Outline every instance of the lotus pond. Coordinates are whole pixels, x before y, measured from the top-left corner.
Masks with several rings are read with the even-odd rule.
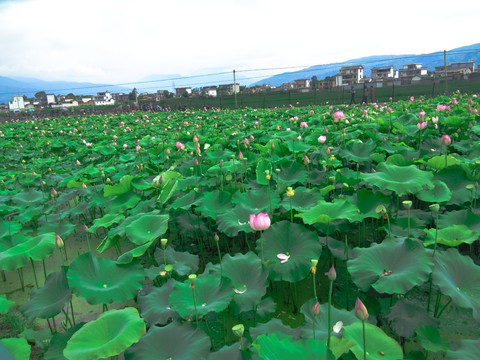
[[[447,97],[351,107],[318,106],[307,108],[216,110],[50,118],[0,124],[0,304],[1,324],[0,355],[8,350],[15,359],[88,359],[111,358],[140,359],[384,359],[480,359],[480,224],[478,183],[480,179],[480,128],[477,95],[457,94]]]

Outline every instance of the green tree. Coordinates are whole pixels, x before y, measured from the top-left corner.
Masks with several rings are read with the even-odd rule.
[[[133,92],[130,92],[128,97],[130,101],[136,101],[137,99],[137,89],[135,88],[131,91]]]

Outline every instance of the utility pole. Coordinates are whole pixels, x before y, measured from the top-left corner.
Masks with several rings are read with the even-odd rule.
[[[448,94],[448,86],[447,69],[447,65],[446,54],[446,50],[444,50],[444,67],[445,83],[445,94]]]
[[[235,108],[237,108],[237,96],[236,81],[235,68],[233,71],[233,87],[235,102]]]

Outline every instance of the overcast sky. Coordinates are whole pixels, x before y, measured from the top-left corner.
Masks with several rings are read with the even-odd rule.
[[[248,69],[325,64],[369,55],[418,54],[451,49],[480,42],[478,26],[480,11],[480,0],[437,1],[407,0],[394,2],[386,0],[367,1],[281,0],[89,0],[78,1],[58,0],[26,0],[0,1],[0,76],[26,76],[49,80],[59,80],[116,83],[139,81],[150,75],[177,74],[184,76],[236,69]],[[264,71],[266,76],[275,73]]]

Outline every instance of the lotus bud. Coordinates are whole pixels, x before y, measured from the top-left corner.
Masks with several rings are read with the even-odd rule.
[[[162,248],[165,249],[166,245],[167,245],[168,239],[164,238],[163,238],[160,240]]]
[[[406,200],[404,201],[402,201],[402,203],[405,209],[409,210],[410,209],[412,205],[412,201]]]
[[[54,189],[56,188],[52,188],[51,193],[52,196],[57,196],[58,194],[56,190]]]
[[[219,237],[217,233],[215,233],[214,235],[214,239],[217,243],[219,241]]]
[[[193,161],[193,165],[195,166],[198,166],[199,163],[197,158],[196,157]]]
[[[222,168],[223,166],[223,160],[220,160],[219,163],[219,167]]]
[[[64,247],[64,243],[61,237],[57,234],[56,235],[55,242],[57,247],[60,249]]]
[[[319,310],[319,305],[318,300],[313,307],[312,310],[312,311],[315,316],[319,315],[320,309]]]
[[[83,223],[82,228],[85,232],[88,232],[89,229],[86,224],[84,224]]]
[[[439,204],[433,204],[429,206],[430,210],[434,213],[438,213],[439,211]]]
[[[330,281],[335,281],[336,279],[336,271],[333,265],[332,266],[328,272],[324,274],[326,275],[324,276],[327,276]]]
[[[451,144],[451,137],[450,139],[449,135],[443,135],[441,138],[441,144],[447,146]]]
[[[238,338],[242,338],[244,333],[244,325],[242,324],[238,324],[232,327],[233,334],[234,333]]]
[[[357,297],[354,310],[355,316],[359,319],[363,321],[367,320],[369,316],[368,312],[365,306],[361,300]]]

